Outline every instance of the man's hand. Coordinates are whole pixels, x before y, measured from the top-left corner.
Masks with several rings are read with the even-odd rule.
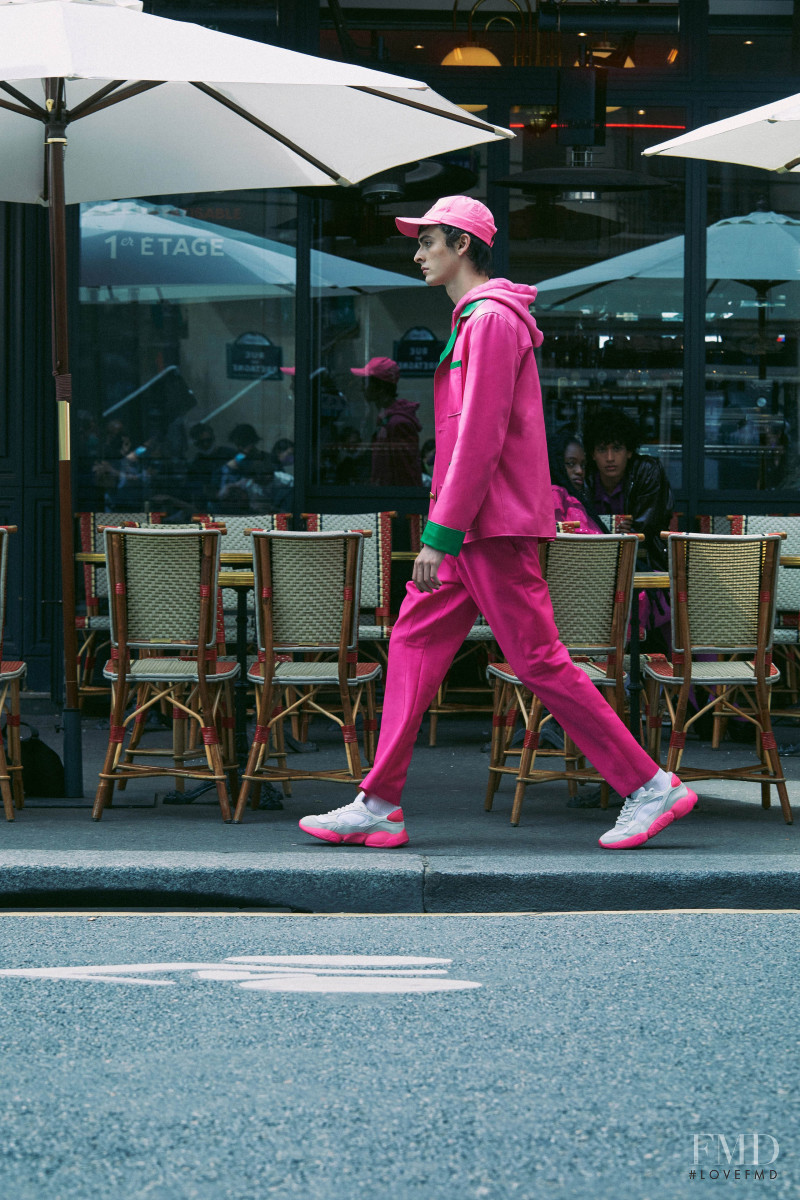
[[[412,573],[412,581],[420,592],[432,592],[441,586],[441,582],[438,577],[438,569],[445,557],[445,553],[424,545],[414,562]]]

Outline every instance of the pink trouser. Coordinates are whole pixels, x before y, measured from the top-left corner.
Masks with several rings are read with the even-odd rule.
[[[588,678],[572,661],[558,637],[547,587],[540,570],[537,538],[499,537],[465,543],[458,558],[446,555],[438,572],[442,586],[433,593],[421,593],[411,581],[391,636],[381,728],[374,765],[363,781],[363,790],[399,805],[418,729],[451,663],[479,612],[484,615],[513,671],[542,702],[601,775],[624,797],[653,777],[658,768]]]

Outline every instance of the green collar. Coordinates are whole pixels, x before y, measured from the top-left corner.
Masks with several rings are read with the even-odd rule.
[[[459,330],[461,322],[471,314],[485,300],[479,299],[465,306],[460,315],[439,360],[439,366],[450,355],[454,347]]]

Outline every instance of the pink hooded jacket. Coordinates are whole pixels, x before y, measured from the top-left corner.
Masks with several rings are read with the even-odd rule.
[[[434,375],[436,452],[428,522],[422,540],[429,546],[457,556],[464,541],[503,536],[554,537],[556,530],[540,387],[534,350],[544,339],[528,309],[536,298],[536,288],[496,277],[467,292],[453,311],[453,333]]]

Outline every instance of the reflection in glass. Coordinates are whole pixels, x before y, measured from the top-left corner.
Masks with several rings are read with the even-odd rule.
[[[732,212],[709,226],[707,233],[705,487],[727,491],[743,489],[774,490],[798,485],[798,341],[795,333],[800,301],[800,192],[795,183],[773,185],[768,178],[753,179],[755,173],[726,167],[713,187],[713,205],[729,211],[735,203],[755,203],[754,211]],[[771,203],[780,204],[783,211],[773,211]]]
[[[315,203],[314,248],[321,257],[335,261],[344,286],[334,293],[312,277],[313,312],[312,427],[312,481],[313,485],[421,489],[424,475],[430,476],[430,450],[423,465],[422,447],[433,438],[433,374],[450,330],[452,307],[441,288],[427,288],[414,261],[417,243],[397,232],[394,216],[420,216],[441,196],[459,193],[485,197],[485,152],[478,148],[415,163],[393,174],[391,191],[375,179]]]
[[[184,520],[196,513],[267,513],[292,507],[293,465],[285,443],[293,436],[293,401],[282,363],[294,358],[295,199],[276,193],[247,192],[193,202],[191,196],[166,203],[136,200],[81,206],[80,400],[74,407],[79,506],[86,510],[162,512],[166,520]]]
[[[654,172],[640,150],[685,123],[680,109],[609,108],[605,146],[577,154],[558,144],[551,123],[544,119],[540,108],[517,108],[511,117],[520,134],[512,145],[511,202],[511,278],[535,282],[539,292],[534,312],[545,339],[539,354],[546,425],[551,436],[564,427],[581,434],[590,416],[602,409],[620,410],[635,420],[642,434],[642,452],[660,458],[673,489],[681,486],[683,367],[683,163],[673,158],[671,167]]]

